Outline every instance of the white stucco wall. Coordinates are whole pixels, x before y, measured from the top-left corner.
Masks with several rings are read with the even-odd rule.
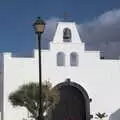
[[[43,50],[42,53],[42,80],[49,80],[55,85],[66,80],[68,78],[69,78],[73,81],[79,83],[87,91],[90,98],[92,98],[91,107],[91,114],[95,114],[97,112],[105,112],[109,115],[115,111],[120,108],[120,94],[118,93],[120,89],[119,84],[120,86],[120,74],[119,76],[120,68],[120,60],[100,60],[100,55],[98,51],[85,51],[84,48],[84,44],[82,43],[76,28],[75,23],[68,23],[60,22],[58,25],[55,35],[52,42],[50,42],[50,49],[48,50]],[[14,91],[21,85],[32,81],[37,82],[38,80],[38,51],[34,49],[34,56],[31,58],[19,58],[13,57],[12,58],[11,53],[4,53],[3,71],[4,75],[3,74],[4,82],[4,120],[22,120],[22,118],[27,116],[27,114],[23,108],[13,108],[9,101],[8,102],[8,97],[11,92]],[[64,43],[62,40],[63,32],[62,32],[65,27],[67,27],[71,29],[72,35],[72,42],[70,43]],[[65,66],[62,67],[56,66],[56,54],[61,51],[65,53]],[[79,56],[79,65],[76,67],[71,67],[70,64],[70,58],[69,56],[71,52],[77,52]]]
[[[24,113],[23,108],[14,109],[11,105],[9,101],[8,103],[8,97],[10,93],[16,90],[17,90],[17,88],[21,85],[31,81],[37,81],[37,78],[35,77],[37,73],[35,68],[37,68],[35,63],[36,63],[34,59],[30,58],[26,59],[22,58],[12,58],[10,54],[6,53],[8,54],[4,54],[4,120],[16,119],[17,120],[23,120],[20,118],[24,118]],[[26,115],[25,116],[26,118]]]

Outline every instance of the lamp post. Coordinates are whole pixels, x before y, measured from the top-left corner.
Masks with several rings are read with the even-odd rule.
[[[43,110],[42,95],[42,73],[41,68],[42,70],[41,63],[41,36],[44,31],[45,25],[45,23],[39,16],[33,25],[36,35],[37,33],[38,41],[38,54],[39,68],[39,106],[40,104],[39,108],[39,112],[37,113],[39,113],[38,118],[38,120],[43,120],[44,119],[43,116]]]

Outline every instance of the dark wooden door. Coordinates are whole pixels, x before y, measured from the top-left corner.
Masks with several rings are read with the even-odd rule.
[[[60,92],[60,101],[57,105],[53,112],[52,119],[53,120],[86,120],[85,104],[85,100],[81,92],[76,88],[72,86],[69,85],[65,86],[67,85],[63,86],[62,86],[59,88]]]

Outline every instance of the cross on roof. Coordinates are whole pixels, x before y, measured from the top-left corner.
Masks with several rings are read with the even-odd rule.
[[[66,21],[70,20],[70,15],[66,12],[64,12],[64,19],[62,20]]]

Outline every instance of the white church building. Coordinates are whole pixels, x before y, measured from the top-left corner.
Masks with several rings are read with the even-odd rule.
[[[80,36],[77,30],[76,24],[73,22],[58,22],[56,30],[53,39],[49,44],[49,49],[42,50],[42,81],[48,80],[55,86],[61,83],[65,83],[66,80],[70,80],[70,82],[77,85],[82,88],[82,92],[89,96],[88,98],[91,100],[90,105],[90,114],[94,116],[96,112],[101,112],[101,113],[105,112],[109,116],[105,119],[109,119],[110,115],[120,108],[120,92],[119,94],[120,88],[120,60],[100,59],[100,51],[85,51],[85,45],[82,41]],[[14,108],[11,104],[8,99],[9,94],[14,91],[18,89],[19,86],[30,82],[38,82],[38,50],[35,48],[33,57],[29,58],[21,57],[12,57],[12,53],[3,53],[1,56],[1,66],[2,68],[0,72],[1,94],[1,104],[0,108],[1,112],[2,120],[21,120],[27,117],[27,113],[25,109],[20,107]],[[85,120],[90,120],[86,118]],[[76,103],[72,103],[73,105]]]

